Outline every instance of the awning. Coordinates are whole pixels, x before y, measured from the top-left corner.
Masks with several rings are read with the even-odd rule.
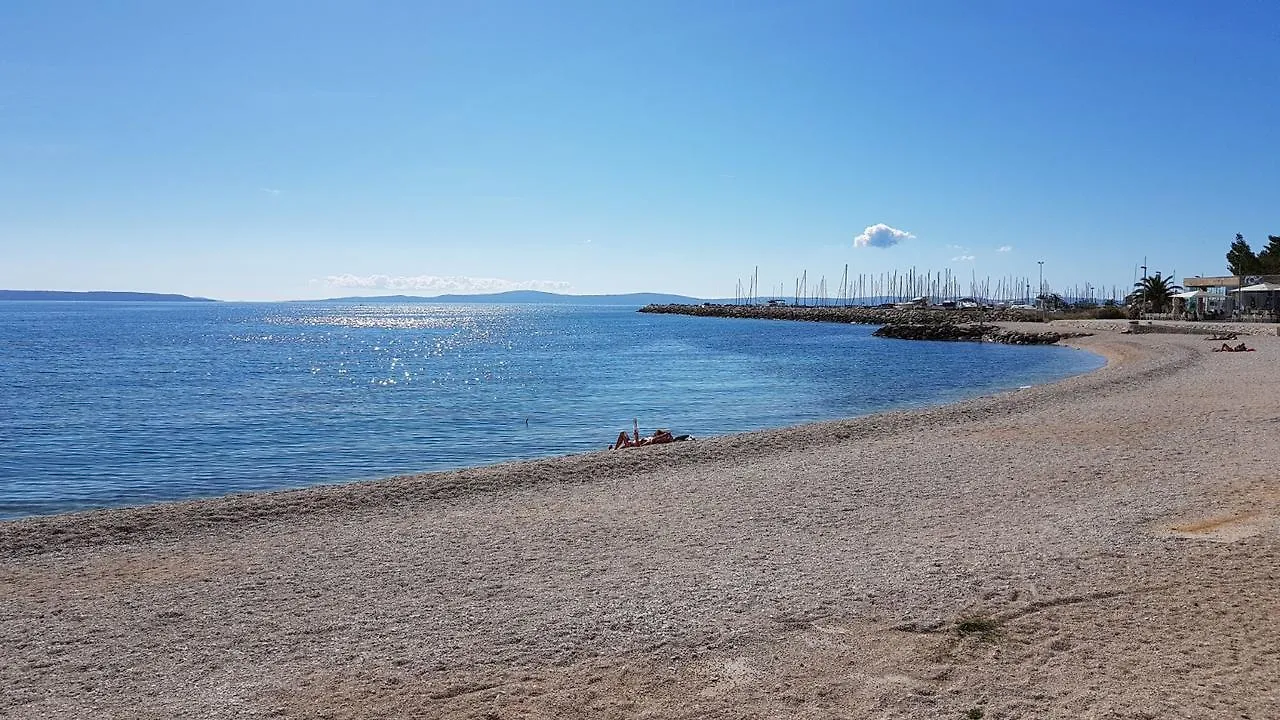
[[[1197,290],[1193,291],[1189,291],[1175,294],[1171,297],[1181,299],[1190,299],[1204,297],[1206,297],[1210,294],[1202,290]]]
[[[1266,282],[1248,286],[1232,292],[1269,292],[1280,291],[1280,284],[1276,283],[1264,283]]]

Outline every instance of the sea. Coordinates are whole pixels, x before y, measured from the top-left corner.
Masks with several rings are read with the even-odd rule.
[[[889,340],[872,337],[873,326],[643,314],[624,306],[325,303],[2,302],[0,311],[0,519],[352,481],[604,449],[637,420],[644,435],[660,427],[699,438],[943,403],[1062,378],[1099,368],[1101,357],[1071,348]]]

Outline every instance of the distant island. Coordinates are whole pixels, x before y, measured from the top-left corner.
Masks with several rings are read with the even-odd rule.
[[[316,302],[359,302],[382,303],[423,302],[456,303],[535,303],[591,305],[643,305],[694,304],[704,302],[699,299],[686,296],[656,293],[640,293],[597,295],[570,295],[539,291],[520,290],[486,294],[451,294],[428,297],[403,295],[381,296],[356,296],[324,299]]]
[[[133,292],[98,291],[79,292],[35,290],[0,290],[0,301],[105,301],[128,302],[148,301],[159,302],[217,302],[211,299],[172,294]]]

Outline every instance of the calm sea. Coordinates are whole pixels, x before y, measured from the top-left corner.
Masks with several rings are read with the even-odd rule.
[[[644,433],[658,427],[705,436],[851,416],[897,407],[933,404],[1081,373],[1102,365],[1098,356],[1064,348],[896,341],[874,338],[866,326],[638,314],[633,307],[330,304],[33,303],[0,302],[0,518],[346,481],[602,449],[637,417]]]

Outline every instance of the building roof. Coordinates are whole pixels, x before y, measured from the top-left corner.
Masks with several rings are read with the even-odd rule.
[[[1225,276],[1203,277],[1184,277],[1181,284],[1188,289],[1193,288],[1204,288],[1215,287],[1236,288],[1240,287],[1240,282],[1241,278],[1237,276]]]
[[[1280,283],[1280,275],[1250,275],[1248,276],[1234,276],[1184,277],[1180,285],[1186,288],[1204,288],[1217,287],[1234,289],[1261,283]]]

